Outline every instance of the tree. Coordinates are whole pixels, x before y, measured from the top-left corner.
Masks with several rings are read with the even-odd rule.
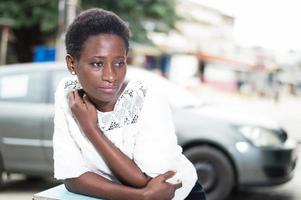
[[[25,62],[32,61],[34,49],[36,45],[44,44],[46,40],[49,36],[55,36],[58,26],[58,0],[0,0],[0,18],[10,19],[14,20],[13,32],[15,37],[15,42],[13,46],[17,55],[19,62]],[[174,24],[177,19],[175,12],[175,0],[94,0],[81,0],[82,9],[85,9],[93,7],[98,7],[113,11],[129,22],[132,33],[132,40],[139,42],[148,42],[146,35],[147,31],[152,30],[167,32],[169,30],[174,27]]]
[[[176,2],[175,0],[122,0],[124,1],[116,0],[82,0],[82,6],[84,10],[91,7],[99,7],[105,9],[110,10],[116,13],[124,19],[129,22],[130,27],[132,34],[132,40],[139,42],[149,42],[146,36],[147,31],[153,31],[166,32],[173,28],[176,20],[179,19],[175,12],[175,8]]]
[[[59,0],[0,0],[0,18],[9,19],[14,20],[14,25],[12,29],[16,41],[12,44],[14,51],[17,55],[18,61],[21,62],[27,62],[32,60],[34,48],[37,44],[38,45],[45,43],[45,39],[54,34],[56,30],[57,26],[57,21],[58,11],[57,6]]]

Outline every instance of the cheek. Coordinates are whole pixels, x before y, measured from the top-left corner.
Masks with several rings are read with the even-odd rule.
[[[126,75],[127,68],[125,67],[121,69],[118,71],[118,76],[119,80],[124,80],[124,79]]]
[[[83,87],[89,87],[89,86],[94,84],[97,79],[99,79],[101,72],[97,71],[93,71],[83,70],[78,74],[79,83],[80,82]]]

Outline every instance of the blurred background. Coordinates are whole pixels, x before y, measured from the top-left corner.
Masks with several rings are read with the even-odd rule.
[[[10,68],[10,64],[31,63],[64,62],[65,51],[64,38],[66,30],[77,14],[83,10],[94,7],[104,8],[115,12],[128,22],[132,33],[128,63],[129,65],[149,71],[167,79],[177,86],[189,91],[203,101],[216,103],[229,107],[235,107],[232,112],[236,109],[246,110],[246,116],[250,110],[260,116],[264,116],[276,122],[286,132],[287,136],[299,144],[301,139],[301,29],[298,24],[301,17],[300,7],[301,3],[297,0],[247,0],[243,1],[235,0],[125,0],[121,1],[105,0],[0,0],[0,68]],[[301,168],[297,161],[294,165],[294,176],[289,182],[279,186],[267,187],[244,187],[238,190],[233,190],[228,199],[245,199],[296,200],[301,198],[301,194],[297,191],[301,184]],[[10,172],[3,176],[4,181],[0,190],[0,199],[20,199],[31,198],[34,193],[58,184],[52,180],[26,179],[20,175],[9,176]],[[8,94],[4,86],[7,80],[2,82],[0,72],[0,98]],[[299,153],[297,145],[293,151]],[[1,168],[6,168],[4,163]]]

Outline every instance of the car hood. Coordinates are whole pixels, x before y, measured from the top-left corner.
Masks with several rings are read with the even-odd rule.
[[[240,126],[244,125],[257,126],[266,128],[271,129],[278,129],[280,128],[279,124],[275,121],[268,118],[264,116],[262,116],[257,113],[251,112],[245,108],[241,107],[226,106],[218,105],[214,105],[206,104],[208,105],[195,106],[191,109],[195,109],[195,111],[204,116],[206,116],[212,118],[223,120],[234,125]]]

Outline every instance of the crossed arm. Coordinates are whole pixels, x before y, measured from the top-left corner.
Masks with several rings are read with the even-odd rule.
[[[135,163],[124,154],[107,138],[102,134],[100,129],[97,126],[97,115],[95,107],[89,100],[87,96],[81,97],[76,90],[68,94],[69,104],[72,112],[81,128],[98,152],[102,157],[115,176],[119,179],[122,184],[115,183],[91,172],[86,172],[77,178],[67,179],[64,182],[68,190],[78,193],[109,199],[134,199],[159,199],[157,200],[166,199],[172,199],[175,193],[175,190],[183,186],[179,183],[174,185],[166,182],[167,179],[171,178],[174,174],[174,172],[169,171],[155,178],[151,178],[145,175]]]

